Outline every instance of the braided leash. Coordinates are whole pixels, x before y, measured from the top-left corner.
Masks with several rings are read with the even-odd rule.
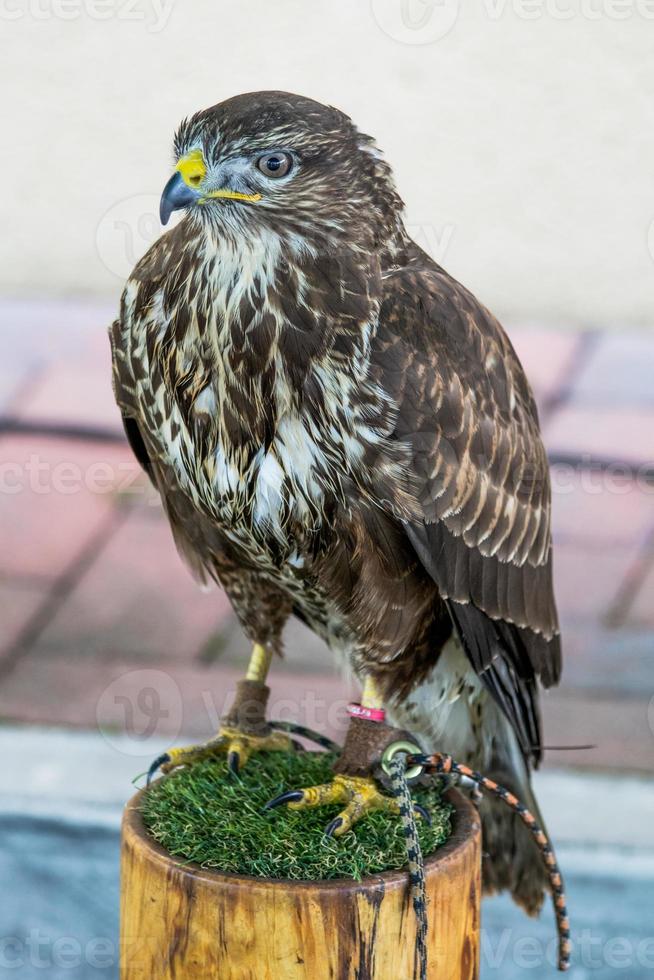
[[[451,756],[443,753],[435,753],[431,755],[416,754],[406,758],[406,764],[410,765],[414,764],[423,765],[426,773],[436,775],[446,775],[451,773],[471,779],[478,787],[486,790],[501,800],[518,815],[531,832],[544,860],[550,883],[557,925],[559,950],[558,957],[558,969],[565,972],[569,968],[571,947],[569,922],[563,880],[551,842],[530,811],[512,793],[502,786],[464,765],[456,762]]]
[[[444,753],[423,754],[407,752],[407,743],[392,743],[385,752],[386,763],[383,767],[389,777],[393,794],[398,800],[403,828],[407,843],[407,854],[412,902],[418,923],[416,951],[420,980],[427,980],[427,913],[424,865],[406,770],[420,766],[425,773],[436,776],[452,774],[467,778],[476,786],[478,799],[483,789],[493,794],[517,814],[530,831],[540,851],[548,874],[553,900],[557,926],[559,952],[558,967],[561,971],[569,970],[571,946],[569,922],[563,880],[551,842],[530,811],[507,789]],[[290,722],[271,721],[270,727],[307,738],[331,752],[338,752],[341,747],[328,738],[303,726]]]
[[[428,922],[424,862],[418,834],[413,803],[407,777],[407,751],[415,747],[407,743],[404,752],[395,752],[389,760],[387,769],[392,791],[399,803],[399,811],[406,842],[411,898],[418,925],[417,932],[414,965],[414,976],[418,965],[420,980],[427,980],[427,936]],[[327,737],[297,723],[272,720],[269,724],[271,728],[304,737],[331,752],[339,752],[341,747]],[[395,743],[396,749],[400,745]]]
[[[411,794],[406,776],[407,755],[399,752],[389,760],[388,770],[392,791],[398,802],[401,821],[406,840],[411,899],[417,922],[416,948],[414,962],[414,977],[418,966],[420,980],[427,980],[427,934],[428,924],[424,861],[420,844]]]

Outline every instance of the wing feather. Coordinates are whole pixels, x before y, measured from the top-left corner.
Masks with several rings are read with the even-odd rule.
[[[549,473],[533,396],[513,348],[498,322],[468,291],[426,258],[385,277],[379,329],[373,354],[373,371],[398,404],[392,439],[405,449],[407,466],[413,478],[414,512],[404,517],[406,533],[422,563],[445,598],[471,662],[515,726],[524,753],[537,759],[540,735],[536,680],[555,684],[560,674],[559,628],[552,583]]]

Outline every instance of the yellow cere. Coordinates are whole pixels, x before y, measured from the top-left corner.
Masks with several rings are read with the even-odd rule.
[[[180,173],[185,183],[192,188],[196,188],[200,185],[206,174],[206,167],[201,150],[196,150],[191,151],[178,161],[176,168]]]

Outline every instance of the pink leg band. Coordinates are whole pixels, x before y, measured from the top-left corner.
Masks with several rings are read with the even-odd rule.
[[[372,721],[382,723],[385,721],[385,710],[382,708],[374,708],[366,707],[360,704],[354,703],[350,703],[347,708],[348,713],[351,717],[362,718]]]

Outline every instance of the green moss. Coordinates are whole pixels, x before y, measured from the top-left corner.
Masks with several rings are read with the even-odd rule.
[[[283,807],[262,814],[262,807],[268,800],[286,790],[330,781],[333,755],[307,752],[290,754],[272,753],[252,757],[238,778],[231,775],[221,759],[204,760],[155,782],[144,796],[142,811],[144,822],[151,835],[173,855],[221,871],[290,879],[355,878],[403,867],[406,863],[405,840],[398,817],[381,812],[372,813],[342,838],[326,839],[322,830],[341,808],[332,805],[297,812]],[[432,815],[432,826],[419,820],[420,840],[425,856],[449,839],[451,807],[441,800],[438,788],[417,788],[415,797]]]

